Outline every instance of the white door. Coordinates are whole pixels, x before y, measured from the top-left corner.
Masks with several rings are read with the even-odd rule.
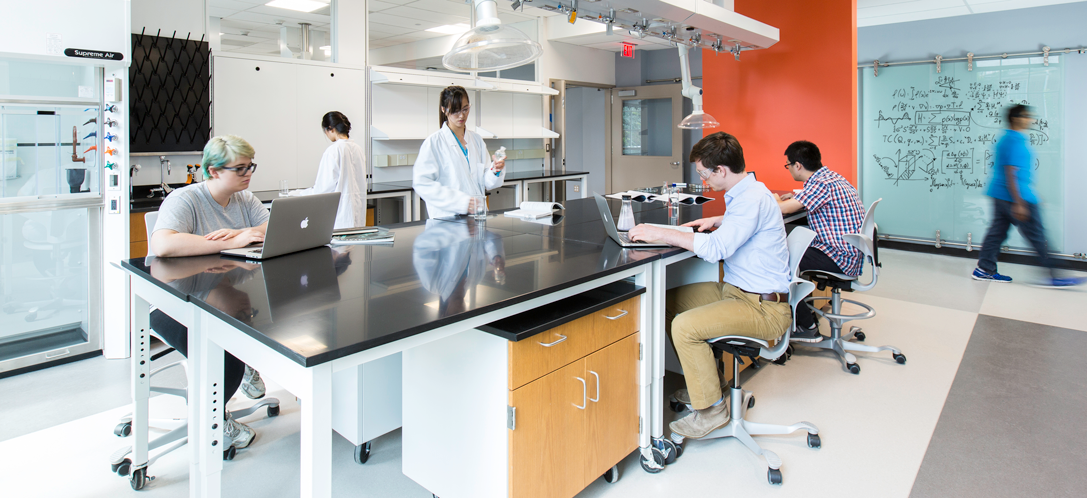
[[[683,156],[681,131],[677,126],[682,118],[682,104],[681,85],[675,84],[614,89],[611,126],[612,140],[612,165],[608,181],[611,193],[646,187],[658,187],[666,183],[683,182]]]

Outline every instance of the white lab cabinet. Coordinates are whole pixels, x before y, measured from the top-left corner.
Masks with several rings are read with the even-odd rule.
[[[322,115],[330,111],[341,111],[353,122],[353,138],[362,138],[366,120],[365,105],[365,74],[362,70],[343,67],[328,63],[300,62],[282,62],[269,58],[226,54],[213,57],[213,120],[212,127],[213,135],[239,135],[254,147],[259,168],[250,185],[252,191],[278,190],[280,180],[287,179],[289,188],[305,188],[313,185],[322,154],[329,144],[320,127]]]

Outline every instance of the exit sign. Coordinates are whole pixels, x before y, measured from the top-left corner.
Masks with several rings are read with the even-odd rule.
[[[634,44],[624,42],[622,45],[622,57],[630,58],[634,58],[634,50],[635,48]]]

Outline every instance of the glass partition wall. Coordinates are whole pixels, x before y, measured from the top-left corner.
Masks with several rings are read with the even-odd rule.
[[[100,177],[110,142],[103,139],[106,133],[117,134],[118,130],[104,126],[100,84],[102,73],[97,67],[0,60],[0,375],[11,371],[100,349],[102,318],[102,258],[101,249],[102,201]]]

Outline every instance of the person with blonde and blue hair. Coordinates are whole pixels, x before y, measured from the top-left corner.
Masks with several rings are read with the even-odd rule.
[[[218,254],[221,250],[244,247],[254,243],[263,242],[270,213],[257,198],[247,190],[257,165],[252,160],[256,153],[249,143],[236,135],[215,136],[204,146],[202,164],[205,181],[174,190],[162,203],[149,243],[149,257],[170,257]],[[224,356],[225,399],[230,399],[239,387],[249,397],[255,399],[265,396],[265,385],[258,373],[227,352]],[[187,351],[187,329],[160,310],[153,310],[150,319],[152,328],[165,341],[184,355]],[[234,447],[241,449],[249,445],[257,435],[252,428],[229,418],[224,426],[224,433],[230,436]]]
[[[252,160],[255,152],[251,145],[240,137],[228,135],[213,137],[204,148],[202,166],[205,181],[175,190],[162,203],[156,225],[149,243],[149,252],[157,256],[170,257],[214,254],[226,249],[240,248],[263,241],[269,213],[259,200],[247,190],[256,167]]]

